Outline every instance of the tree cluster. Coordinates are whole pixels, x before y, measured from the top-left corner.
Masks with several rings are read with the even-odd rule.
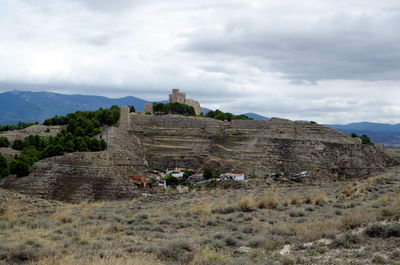
[[[157,102],[153,103],[153,110],[154,114],[162,115],[169,114],[177,114],[181,115],[194,116],[196,115],[195,110],[192,106],[187,105],[176,102],[172,103],[155,103]]]
[[[374,145],[374,144],[370,138],[365,134],[364,134],[360,136],[355,133],[351,133],[350,136],[353,138],[360,138],[362,140],[362,144],[369,145]]]
[[[218,110],[214,111],[211,110],[207,112],[206,117],[212,118],[220,120],[232,121],[233,120],[253,120],[253,118],[251,118],[243,114],[239,115],[235,115],[229,112],[225,113],[217,109]]]
[[[19,130],[24,129],[33,125],[35,125],[40,124],[37,121],[33,123],[30,123],[20,122],[16,125],[5,125],[1,126],[0,124],[0,131],[8,131]]]
[[[43,124],[46,125],[66,125],[70,126],[71,130],[75,131],[76,130],[81,134],[81,130],[77,127],[81,127],[84,133],[87,131],[91,132],[90,128],[100,128],[100,126],[109,125],[113,125],[119,120],[120,116],[120,109],[117,105],[112,105],[109,109],[105,109],[101,108],[96,111],[78,111],[74,113],[67,114],[66,116],[56,116],[50,119],[46,119]]]
[[[23,152],[9,163],[0,160],[0,176],[3,177],[11,174],[15,174],[19,177],[25,176],[29,174],[29,168],[37,161],[50,157],[62,155],[65,153],[80,151],[80,152],[99,151],[106,149],[107,143],[102,139],[93,138],[93,136],[100,133],[100,126],[107,124],[111,125],[115,123],[119,120],[120,110],[118,106],[113,106],[109,109],[100,109],[96,111],[79,111],[63,116],[56,116],[45,121],[43,125],[67,125],[66,129],[62,129],[56,136],[50,136],[48,139],[42,138],[37,135],[29,135],[22,140],[17,139],[12,143],[12,148]],[[8,138],[0,137],[0,145],[9,146]]]
[[[220,176],[220,172],[219,171],[215,171],[215,173],[212,169],[208,168],[205,168],[203,172],[203,178],[205,179],[209,179],[218,178]]]

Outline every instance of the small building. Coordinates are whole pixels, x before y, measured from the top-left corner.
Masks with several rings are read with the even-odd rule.
[[[222,174],[220,176],[221,179],[226,180],[227,180],[244,181],[245,179],[245,174],[226,173]]]
[[[132,182],[139,185],[143,185],[144,188],[146,188],[148,184],[148,182],[149,182],[147,178],[140,176],[131,176],[130,178]]]

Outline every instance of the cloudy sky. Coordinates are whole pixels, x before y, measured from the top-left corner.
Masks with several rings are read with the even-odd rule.
[[[236,0],[146,0],[0,0],[0,92],[16,89],[22,90],[59,92],[69,94],[85,94],[118,97],[130,95],[150,100],[165,100],[171,88],[180,88],[191,98],[198,99],[203,106],[235,113],[254,112],[271,117],[283,117],[293,119],[315,120],[322,123],[346,123],[360,121],[400,123],[400,2],[396,0],[267,0],[240,1]]]

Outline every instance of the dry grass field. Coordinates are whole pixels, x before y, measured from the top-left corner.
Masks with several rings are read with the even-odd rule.
[[[74,264],[82,265],[97,264],[278,264],[400,264],[400,169],[395,169],[384,174],[363,180],[311,183],[283,183],[271,181],[253,180],[238,187],[205,189],[184,193],[153,194],[129,201],[105,202],[82,202],[78,204],[69,204],[32,198],[0,189],[0,264],[39,264],[43,265]]]

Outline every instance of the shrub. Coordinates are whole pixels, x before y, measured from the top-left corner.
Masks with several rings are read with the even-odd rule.
[[[247,246],[254,248],[256,248],[263,247],[265,244],[265,239],[262,237],[257,237],[250,239],[247,244]]]
[[[9,175],[8,162],[6,158],[1,154],[0,155],[0,179]]]
[[[204,179],[209,179],[213,178],[213,171],[209,168],[205,168],[203,172],[203,175]]]
[[[23,141],[19,139],[15,139],[17,140],[14,140],[12,147],[13,149],[18,150],[23,150],[23,149],[25,146]]]
[[[6,137],[0,137],[0,147],[8,147],[10,143],[9,142],[8,138]]]
[[[237,244],[237,240],[235,238],[231,237],[226,237],[228,238],[225,238],[224,242],[226,246],[236,246]]]
[[[375,254],[372,260],[373,265],[374,264],[386,264],[386,262],[387,262],[385,257],[378,254]]]
[[[387,225],[375,224],[366,228],[365,233],[367,236],[372,237],[381,237],[385,238],[390,237],[400,237],[400,223],[393,223]]]
[[[173,259],[177,259],[183,254],[187,251],[192,251],[192,248],[189,242],[186,241],[181,239],[176,239],[172,241],[171,241],[164,247],[160,249],[160,253],[159,253],[161,257],[169,258]]]

